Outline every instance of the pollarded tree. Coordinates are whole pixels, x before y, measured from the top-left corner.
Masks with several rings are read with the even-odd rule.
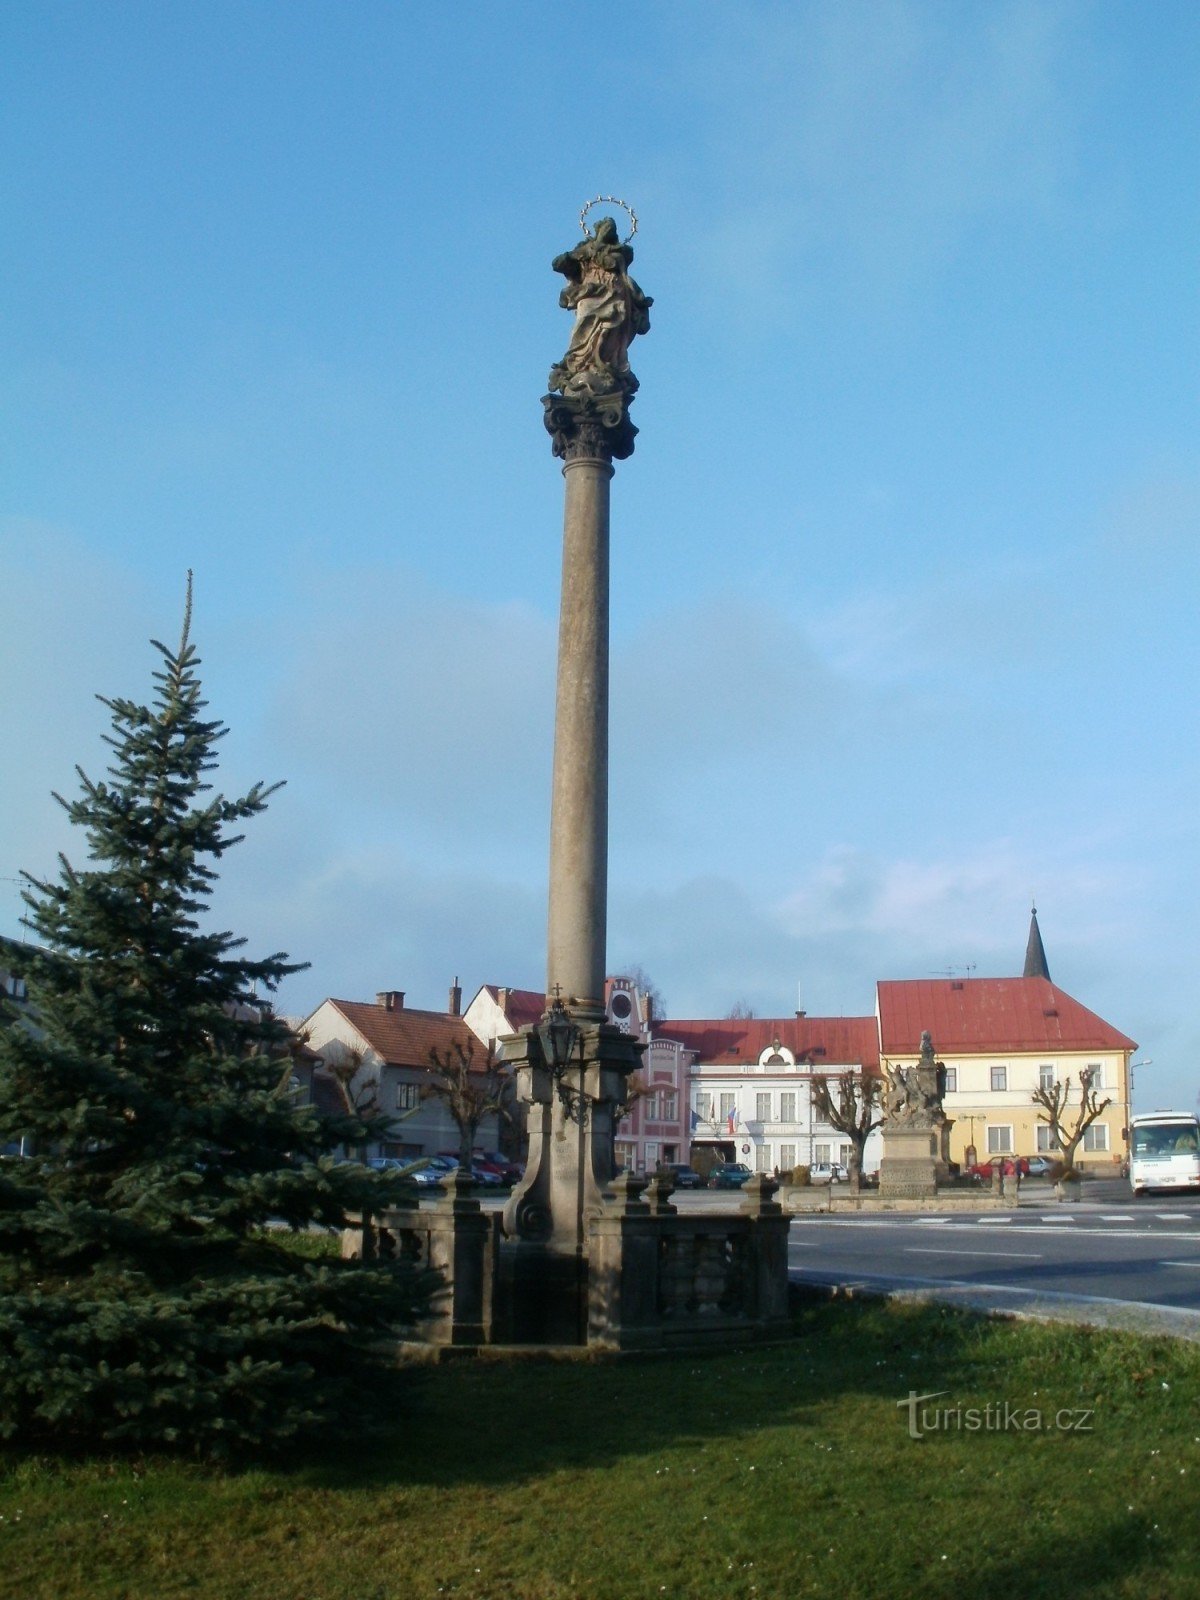
[[[343,1226],[350,1212],[381,1208],[396,1182],[331,1159],[334,1148],[373,1136],[361,1116],[323,1117],[289,1091],[290,1031],[262,1000],[294,967],[279,954],[253,961],[230,933],[211,931],[205,917],[218,863],[241,836],[230,830],[263,810],[273,789],[259,784],[238,800],[211,794],[206,779],[223,726],[206,718],[190,631],[191,576],[179,649],[163,647],[151,706],[101,697],[111,716],[109,781],[82,780],[80,798],[60,802],[87,840],[90,865],[78,869],[62,856],[57,881],[27,880],[28,921],[41,942],[14,953],[37,1026],[0,1028],[0,1142],[28,1135],[37,1154],[0,1174],[0,1433],[153,1444],[181,1442],[205,1451],[277,1442],[337,1421],[355,1398],[372,1343],[419,1308],[422,1286],[400,1268],[302,1259],[269,1224]]]
[[[881,1108],[882,1084],[878,1076],[847,1070],[832,1078],[828,1075],[813,1076],[811,1087],[811,1103],[818,1116],[848,1140],[851,1146],[849,1176],[852,1190],[860,1187],[865,1144],[870,1134],[881,1125],[883,1120]]]
[[[465,1047],[456,1039],[444,1052],[431,1047],[429,1076],[420,1091],[421,1100],[436,1099],[441,1102],[458,1130],[460,1169],[471,1171],[475,1141],[479,1126],[487,1117],[495,1115],[498,1120],[511,1121],[514,1087],[510,1069],[489,1050],[478,1065],[474,1058],[474,1044],[469,1041]]]
[[[1055,1081],[1048,1086],[1034,1090],[1032,1098],[1039,1107],[1038,1120],[1049,1125],[1052,1144],[1060,1149],[1064,1173],[1073,1172],[1075,1154],[1086,1131],[1112,1103],[1111,1098],[1099,1100],[1094,1085],[1095,1070],[1085,1066],[1080,1072],[1080,1098],[1077,1106],[1071,1107],[1071,1079],[1069,1074],[1063,1082]]]

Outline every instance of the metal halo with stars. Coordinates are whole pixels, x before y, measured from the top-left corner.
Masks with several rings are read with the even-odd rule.
[[[598,195],[587,202],[581,209],[579,216],[581,230],[587,238],[594,234],[586,222],[587,213],[596,205],[604,204],[617,206],[624,210],[629,218],[631,226],[630,233],[621,243],[628,244],[636,234],[638,227],[637,215],[629,204],[615,196]]]

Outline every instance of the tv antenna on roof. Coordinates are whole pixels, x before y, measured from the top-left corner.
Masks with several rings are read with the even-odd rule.
[[[961,967],[951,966],[941,969],[930,975],[952,979],[962,976],[969,977],[976,969],[977,964],[972,962]]]

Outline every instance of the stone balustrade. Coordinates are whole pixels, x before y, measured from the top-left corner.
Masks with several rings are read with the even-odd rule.
[[[483,1213],[467,1179],[455,1173],[438,1201],[394,1209],[343,1237],[343,1254],[392,1257],[435,1270],[444,1284],[416,1335],[430,1345],[563,1344],[615,1350],[660,1349],[778,1336],[788,1324],[787,1255],[788,1216],[775,1199],[775,1180],[760,1174],[746,1183],[737,1211],[680,1213],[671,1202],[672,1179],[622,1176],[605,1188],[600,1207],[588,1219],[586,1258],[580,1260],[527,1241],[502,1239],[499,1215]],[[550,1304],[545,1316],[530,1319],[526,1312],[539,1284]]]

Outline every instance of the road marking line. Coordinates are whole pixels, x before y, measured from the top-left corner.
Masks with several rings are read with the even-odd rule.
[[[1183,1267],[1196,1269],[1200,1269],[1200,1260],[1179,1261],[1165,1260],[1161,1260],[1158,1265],[1169,1267]]]
[[[1101,1215],[1098,1220],[1105,1222],[1130,1223],[1136,1220],[1133,1215],[1117,1214],[1112,1215]]]
[[[1177,1213],[1155,1213],[1156,1220],[1175,1223],[1185,1223],[1191,1220],[1189,1216]]]
[[[999,1257],[1008,1257],[1026,1259],[1042,1259],[1041,1253],[988,1250],[983,1257],[978,1250],[958,1250],[949,1248],[929,1247],[905,1247],[905,1253],[932,1254],[940,1254],[970,1257],[977,1260],[989,1260]]]

